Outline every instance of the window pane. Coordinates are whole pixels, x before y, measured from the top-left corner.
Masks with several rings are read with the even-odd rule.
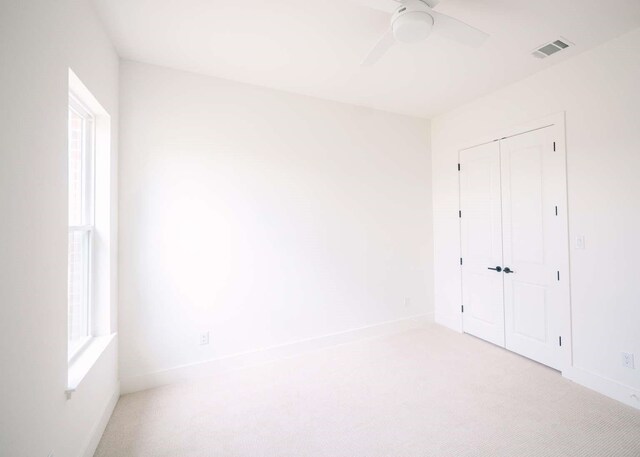
[[[76,112],[72,108],[69,111],[69,155],[68,160],[69,168],[68,172],[69,188],[69,225],[80,225],[84,224],[83,218],[84,210],[83,212],[84,170],[84,159],[83,154],[84,136],[83,132],[84,128],[84,119]]]
[[[88,320],[88,304],[89,242],[90,232],[86,231],[70,231],[69,236],[68,271],[68,318],[69,340],[70,343],[76,342],[83,339],[89,335]]]
[[[93,119],[89,110],[70,93],[68,116],[68,215],[69,225],[68,268],[68,349],[70,360],[91,336],[90,312],[91,308],[90,292],[91,252],[91,244],[93,216],[93,172],[92,168],[94,151],[93,142]]]

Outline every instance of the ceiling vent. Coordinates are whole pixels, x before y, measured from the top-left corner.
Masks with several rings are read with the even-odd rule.
[[[545,58],[563,50],[569,47],[574,44],[563,38],[554,41],[546,44],[533,51],[532,55],[537,58]]]

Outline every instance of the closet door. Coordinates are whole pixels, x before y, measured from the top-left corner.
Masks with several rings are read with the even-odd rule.
[[[460,151],[460,184],[462,279],[463,331],[501,346],[505,345],[504,334],[503,276],[500,271],[502,264],[500,161],[500,152],[498,142],[494,142]]]
[[[569,275],[565,268],[567,254],[565,164],[564,152],[556,151],[557,127],[552,126],[504,139],[500,143],[501,153],[504,291],[506,348],[554,368],[561,368],[560,340],[564,311],[567,307],[568,282],[559,275]]]

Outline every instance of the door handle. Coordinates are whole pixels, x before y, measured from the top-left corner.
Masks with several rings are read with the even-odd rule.
[[[512,270],[508,267],[505,267],[504,269],[504,273],[508,274],[513,273],[514,273],[516,272]]]
[[[498,271],[496,272],[501,272],[502,270],[503,269],[499,266],[498,266],[494,268],[489,267],[488,269],[491,270]]]

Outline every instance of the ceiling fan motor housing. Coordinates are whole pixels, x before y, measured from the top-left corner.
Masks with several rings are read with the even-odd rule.
[[[427,4],[420,0],[408,0],[401,5],[391,18],[391,25],[395,39],[400,42],[407,43],[415,42],[423,40],[427,38],[433,29],[434,21],[433,16],[428,13],[432,10]]]

